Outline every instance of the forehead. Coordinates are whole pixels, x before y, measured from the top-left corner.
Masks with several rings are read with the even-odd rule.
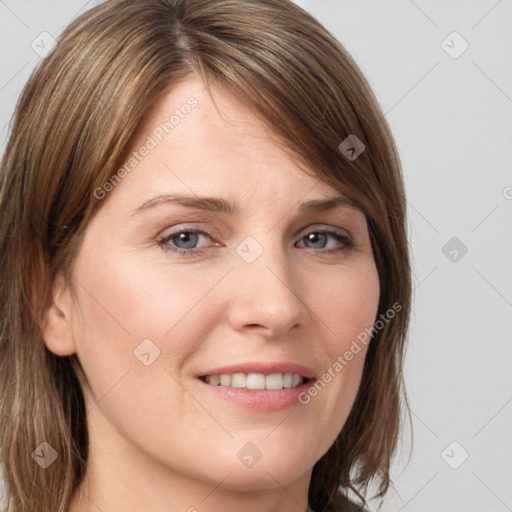
[[[258,202],[264,196],[266,200],[286,206],[290,201],[295,202],[309,193],[316,198],[340,192],[314,176],[310,170],[307,174],[272,133],[264,122],[233,93],[223,88],[213,86],[211,95],[198,75],[192,75],[163,92],[144,116],[123,158],[124,178],[109,197],[131,205],[142,197],[171,192],[215,196],[241,197],[241,202]]]
[[[186,142],[190,143],[195,140],[204,142],[205,134],[210,141],[221,141],[228,137],[238,139],[239,143],[243,144],[246,136],[250,136],[257,140],[267,141],[272,135],[264,121],[260,119],[254,110],[234,92],[215,82],[207,86],[199,75],[194,73],[164,90],[146,112],[134,136],[133,144],[142,143],[149,134],[160,144],[171,144],[173,140],[180,144]]]

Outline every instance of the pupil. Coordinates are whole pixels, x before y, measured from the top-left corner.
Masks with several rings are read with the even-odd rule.
[[[319,243],[317,242],[322,241],[325,243],[325,239],[326,235],[321,233],[311,233],[309,236],[309,241],[313,243]],[[320,244],[323,246],[324,244]]]
[[[195,233],[182,233],[178,235],[179,242],[184,242],[185,246],[186,245],[185,247],[181,246],[179,247],[186,248],[193,248],[197,241],[197,236],[199,236]]]

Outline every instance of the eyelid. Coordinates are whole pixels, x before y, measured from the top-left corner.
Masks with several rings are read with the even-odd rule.
[[[159,236],[158,240],[159,242],[171,239],[172,237],[182,233],[188,233],[199,234],[207,237],[213,240],[215,235],[206,230],[198,228],[180,227],[179,229],[175,229]],[[217,247],[219,245],[216,241]]]
[[[299,231],[299,233],[303,231],[307,234],[308,233],[316,230],[323,231],[333,231],[346,236],[353,238],[351,234],[348,230],[344,228],[340,228],[329,224],[314,223]]]
[[[181,224],[165,233],[158,236],[160,240],[185,231],[204,234],[211,238],[221,236],[215,228],[211,228],[213,229],[194,226],[190,226],[186,224]],[[295,236],[297,236],[302,232],[304,233],[302,237],[316,229],[324,231],[333,231],[341,235],[346,236],[352,240],[354,239],[349,230],[330,225],[318,223],[314,223],[298,231]]]
[[[177,234],[184,232],[191,232],[204,234],[212,238],[215,237],[220,236],[217,230],[210,227],[198,226],[196,222],[194,225],[190,226],[186,224],[180,224],[171,228],[166,228],[170,231],[165,230],[160,234],[160,238],[166,238],[171,236]]]

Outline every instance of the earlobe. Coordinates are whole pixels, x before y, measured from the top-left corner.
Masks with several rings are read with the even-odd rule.
[[[70,294],[62,274],[60,274],[56,277],[53,289],[53,300],[47,309],[45,315],[43,329],[43,337],[46,347],[53,353],[60,356],[68,356],[76,353],[76,344],[73,335],[71,310],[72,304],[70,298]]]

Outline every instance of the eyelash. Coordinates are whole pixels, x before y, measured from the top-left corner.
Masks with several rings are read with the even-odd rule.
[[[209,238],[212,238],[210,234],[202,230],[194,229],[183,229],[164,236],[157,241],[158,245],[166,252],[172,252],[187,257],[192,257],[201,254],[212,248],[211,247],[199,249],[183,249],[171,246],[167,243],[173,238],[183,233],[204,235]],[[329,229],[318,229],[316,230],[312,230],[301,237],[301,242],[308,234],[322,234],[334,237],[337,241],[342,243],[342,247],[335,249],[311,249],[314,251],[319,251],[330,254],[333,253],[337,253],[351,249],[356,247],[355,242],[347,235],[337,231]]]

